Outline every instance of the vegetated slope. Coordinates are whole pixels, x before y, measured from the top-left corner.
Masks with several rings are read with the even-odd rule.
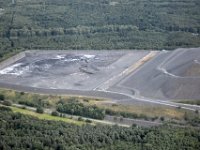
[[[33,0],[29,1],[21,0],[11,4],[12,0],[0,0],[0,43],[1,51],[12,48],[39,49],[108,49],[171,49],[177,47],[196,47],[200,45],[200,40],[199,36],[200,28],[200,11],[199,13],[200,5],[199,0],[186,0],[182,1],[166,0],[158,0],[154,1],[148,0],[144,1],[138,0],[117,0],[113,1],[109,0],[54,0]]]
[[[30,116],[17,113],[16,114],[10,111],[4,107],[0,107],[0,149],[6,150],[13,149],[68,149],[72,150],[75,149],[99,149],[103,150],[110,149],[142,149],[146,150],[153,149],[198,149],[200,146],[200,133],[199,129],[191,128],[188,127],[187,129],[183,128],[167,126],[163,126],[154,128],[135,128],[137,127],[126,128],[115,126],[107,126],[99,125],[95,126],[89,125],[77,126],[72,124],[68,124],[63,122],[59,122],[40,120]]]

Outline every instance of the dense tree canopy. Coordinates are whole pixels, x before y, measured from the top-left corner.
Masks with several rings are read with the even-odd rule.
[[[23,115],[18,113],[14,113],[9,109],[4,108],[6,107],[0,107],[0,149],[4,150],[15,149],[55,149],[59,150],[68,149],[72,150],[79,149],[83,150],[96,149],[104,150],[107,149],[124,149],[135,149],[133,150],[142,149],[146,150],[165,149],[192,149],[198,149],[200,146],[200,130],[196,128],[183,128],[168,126],[167,125],[159,127],[151,128],[139,128],[135,127],[127,128],[116,126],[112,126],[96,125],[98,126],[87,125],[79,126],[62,122],[47,121],[38,119],[27,115]]]
[[[71,102],[67,103],[58,103],[57,106],[57,111],[62,113],[66,113],[68,114],[81,116],[97,119],[104,119],[105,115],[105,111],[103,109],[99,108],[96,106],[85,106],[81,103],[75,102]]]
[[[199,0],[186,0],[182,1],[170,0],[148,0],[144,1],[138,0],[117,0],[113,1],[109,0],[43,0],[33,0],[29,1],[21,0],[20,1],[16,0],[13,5],[11,0],[0,0],[0,46],[2,55],[4,54],[3,50],[24,49],[165,49],[172,49],[178,47],[198,47],[200,44],[200,19],[200,4]]]

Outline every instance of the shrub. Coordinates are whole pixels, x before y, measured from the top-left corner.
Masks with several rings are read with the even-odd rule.
[[[36,112],[38,113],[42,113],[40,114],[44,113],[44,111],[42,107],[37,107]]]
[[[53,116],[59,116],[59,113],[56,111],[54,111],[50,114]]]
[[[152,117],[151,120],[152,121],[154,121],[158,119],[158,116],[154,116],[156,117]]]
[[[86,119],[85,122],[88,123],[92,123],[92,121],[88,119]]]
[[[165,119],[162,115],[160,118],[161,121],[164,121]]]
[[[5,96],[2,94],[0,94],[0,101],[4,101],[5,100]]]
[[[64,114],[60,113],[59,117],[63,117],[63,115]]]
[[[78,121],[83,121],[85,120],[81,117],[78,117]]]
[[[133,123],[131,127],[133,128],[137,127],[137,125]]]
[[[4,100],[2,104],[7,106],[11,106],[12,104],[12,102],[7,100],[5,102]]]
[[[26,107],[24,106],[20,107],[23,109],[26,109]]]
[[[123,117],[120,117],[120,122],[123,122]]]
[[[197,110],[195,110],[195,113],[198,114],[200,112]]]
[[[11,108],[2,106],[0,108],[1,111],[12,111]]]
[[[89,100],[87,99],[83,99],[84,102],[89,102]]]
[[[22,105],[30,106],[31,107],[35,107],[36,105],[32,102],[30,101],[20,100],[18,103]]]
[[[113,118],[114,121],[117,121],[117,117],[115,115]]]
[[[25,93],[24,92],[20,92],[20,95],[24,95]]]

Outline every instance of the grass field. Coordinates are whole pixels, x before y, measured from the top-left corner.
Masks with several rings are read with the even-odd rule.
[[[193,115],[193,112],[191,112],[181,109],[164,106],[158,105],[155,106],[151,105],[138,105],[140,104],[132,105],[126,105],[116,104],[106,103],[102,101],[89,101],[87,105],[96,105],[101,108],[113,110],[113,111],[118,112],[120,111],[123,112],[133,113],[141,115],[145,115],[149,117],[156,117],[154,116],[160,117],[162,116],[168,118],[174,119],[178,119],[180,120],[184,118],[185,113],[189,113],[187,114]]]
[[[48,108],[55,107],[56,103],[61,100],[64,101],[78,101],[83,102],[88,100],[97,101],[102,101],[101,99],[89,98],[78,96],[77,97],[73,96],[62,96],[50,95],[46,95],[30,93],[26,93],[13,90],[6,89],[0,88],[0,95],[4,95],[4,96],[6,100],[10,100],[14,103],[19,103],[21,101],[25,101],[29,102],[35,106],[32,107],[39,105],[45,108]]]
[[[200,105],[200,100],[178,100],[180,101],[176,101],[174,102],[186,104],[196,105]]]

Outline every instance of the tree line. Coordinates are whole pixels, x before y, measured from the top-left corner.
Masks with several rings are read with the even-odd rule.
[[[21,50],[28,49],[160,49],[173,49],[179,47],[199,47],[200,42],[200,27],[198,19],[200,15],[199,10],[200,5],[199,0],[187,1],[173,1],[169,0],[165,1],[161,0],[153,1],[127,0],[126,1],[118,0],[114,3],[108,0],[87,0],[83,1],[77,0],[62,0],[56,1],[52,0],[40,1],[36,0],[19,2],[17,0],[14,6],[11,2],[7,2],[0,0],[0,5],[3,9],[0,13],[0,54],[3,55],[7,52],[13,51],[17,49]]]
[[[71,102],[67,103],[58,103],[57,106],[57,111],[61,113],[65,113],[68,114],[81,116],[97,119],[102,119],[100,120],[104,119],[105,115],[105,111],[103,109],[99,108],[96,106],[85,106],[81,103],[77,102]]]

